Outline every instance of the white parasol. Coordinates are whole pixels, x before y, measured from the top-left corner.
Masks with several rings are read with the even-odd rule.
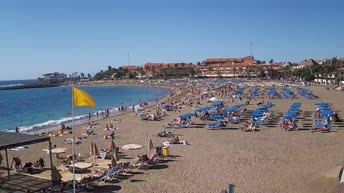
[[[79,163],[75,163],[74,166],[76,168],[82,169],[86,169],[92,167],[93,165],[93,163],[83,162],[77,162]],[[70,165],[70,167],[73,167],[73,165]]]
[[[122,148],[122,149],[127,150],[133,150],[140,149],[143,147],[141,145],[133,144],[126,144],[128,145],[124,145]]]
[[[55,149],[51,149],[51,153],[54,154],[66,153],[67,148],[53,148]],[[44,151],[48,153],[49,155],[49,149],[41,149]]]
[[[141,145],[133,144],[126,144],[128,145],[124,145],[122,148],[122,149],[127,150],[135,150],[140,149],[143,147]],[[133,156],[133,154],[130,155]]]

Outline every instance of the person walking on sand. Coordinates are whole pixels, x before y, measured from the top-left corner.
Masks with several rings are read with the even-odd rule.
[[[16,127],[15,132],[18,133],[20,132],[20,128]]]

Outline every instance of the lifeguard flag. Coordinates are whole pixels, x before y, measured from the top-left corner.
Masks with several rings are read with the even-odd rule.
[[[75,88],[73,88],[73,94],[74,98],[73,99],[75,108],[76,107],[88,107],[95,108],[96,106],[96,104],[92,96],[85,92],[79,89]]]

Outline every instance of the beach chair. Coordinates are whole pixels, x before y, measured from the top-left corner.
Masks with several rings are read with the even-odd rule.
[[[117,167],[113,167],[105,174],[107,175],[105,175],[99,179],[97,180],[100,182],[105,183],[107,181],[111,181],[118,178],[116,178],[122,171],[123,170],[119,170]]]
[[[234,189],[235,191],[234,186],[233,184],[229,184],[228,189],[228,193],[234,193]]]
[[[76,191],[82,191],[86,189],[94,189],[93,185],[95,182],[95,180],[90,178],[91,179],[88,179],[84,180],[84,179],[77,181],[76,185],[75,188],[76,186]]]
[[[164,159],[161,157],[156,153],[153,154],[149,155],[148,158],[148,164],[152,164],[152,165],[157,163],[161,161],[161,159]]]
[[[239,130],[246,132],[254,131],[252,132],[256,131],[259,131],[256,125],[254,123],[251,127],[251,125],[247,126],[245,124],[241,124],[243,125],[239,126]]]
[[[238,116],[233,116],[230,118],[230,122],[233,124],[237,124],[240,123],[240,120]]]
[[[226,125],[225,121],[218,121],[214,123],[209,123],[207,126],[209,130],[214,130],[225,129]]]
[[[149,169],[149,167],[147,163],[145,162],[135,162],[137,163],[133,163],[132,166],[133,168],[137,170],[142,169]]]

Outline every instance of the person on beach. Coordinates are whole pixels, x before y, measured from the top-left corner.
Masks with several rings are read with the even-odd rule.
[[[113,130],[109,135],[105,135],[104,138],[105,139],[114,139],[115,137],[115,133]]]
[[[16,127],[15,132],[18,133],[20,132],[20,128]]]
[[[21,159],[19,157],[15,156],[14,156],[12,161],[11,164],[11,168],[13,168],[13,163],[15,163],[15,168],[17,172],[20,172],[21,163]]]
[[[88,114],[88,118],[90,121],[91,117],[91,113]]]
[[[65,130],[66,130],[66,128],[64,124],[61,124],[60,131],[59,129],[59,134],[64,134]]]

